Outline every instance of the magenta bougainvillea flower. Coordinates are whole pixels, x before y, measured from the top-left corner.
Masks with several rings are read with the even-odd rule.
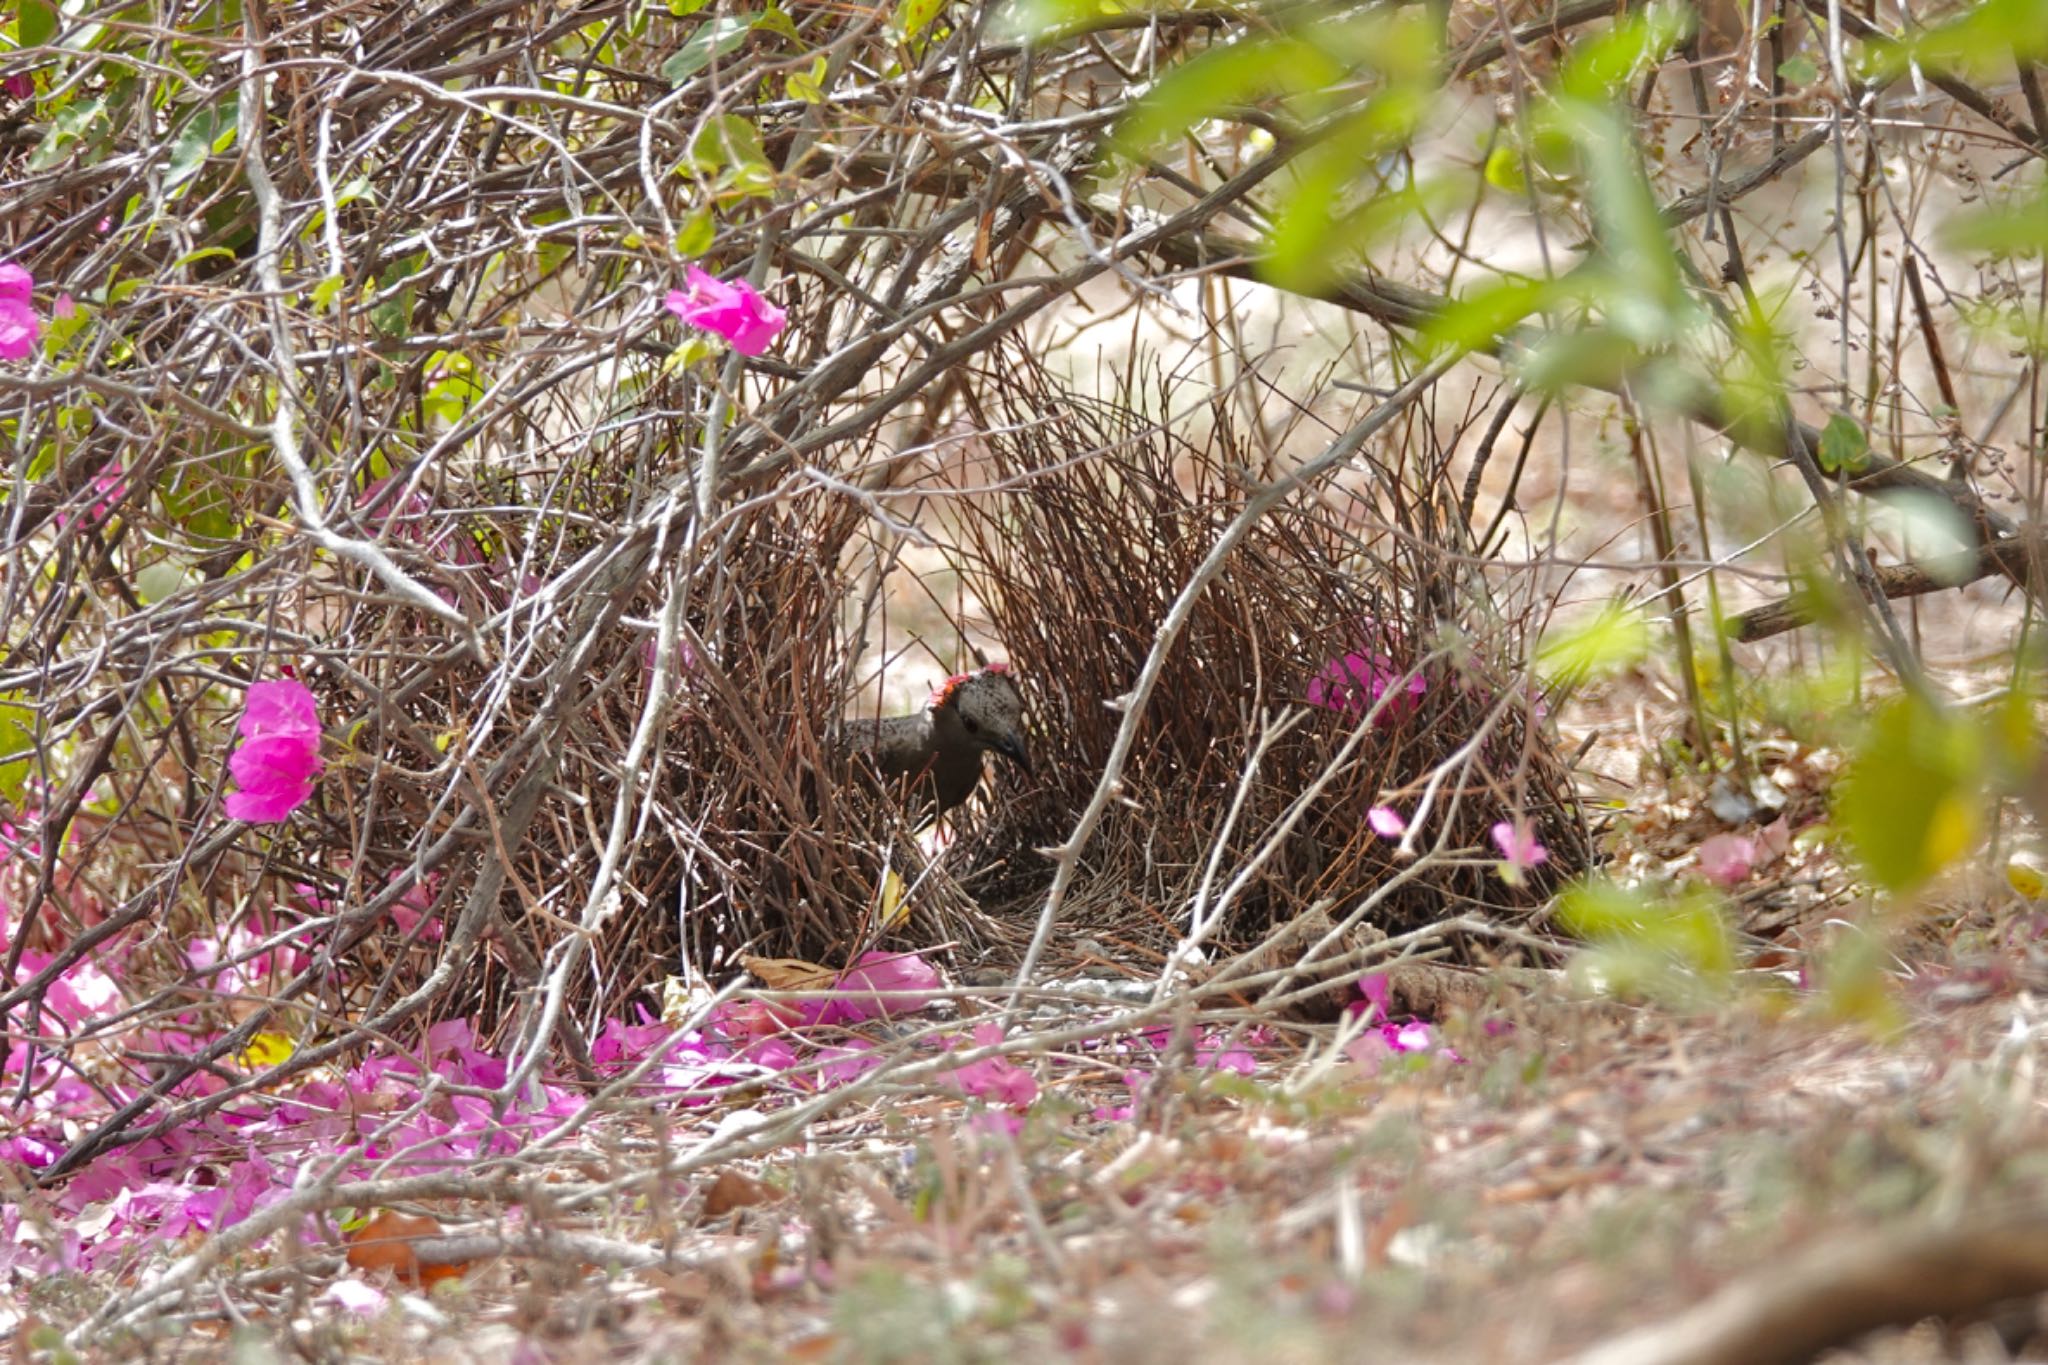
[[[1386,654],[1352,652],[1327,662],[1305,690],[1306,701],[1313,705],[1351,715],[1363,716],[1392,689],[1396,694],[1375,717],[1375,726],[1392,725],[1418,708],[1428,686],[1420,672],[1410,676]]]
[[[670,290],[665,299],[665,306],[687,323],[725,338],[742,355],[758,356],[786,325],[786,312],[772,304],[745,282],[728,283],[693,265],[686,270],[687,290]]]
[[[25,269],[13,263],[0,264],[0,359],[15,360],[25,358],[31,353],[40,334],[41,324],[32,307],[33,278]]]
[[[225,808],[230,817],[256,823],[280,823],[309,798],[313,781],[325,767],[319,755],[320,731],[315,701],[309,689],[293,679],[251,684],[244,711],[236,729],[243,740],[230,759],[229,770],[239,790],[226,797]]]
[[[1368,823],[1373,832],[1381,838],[1390,839],[1400,838],[1407,830],[1406,819],[1392,807],[1382,805],[1373,807],[1368,812]]]

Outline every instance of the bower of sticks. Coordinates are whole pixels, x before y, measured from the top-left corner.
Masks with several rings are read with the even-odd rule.
[[[1375,935],[1466,913],[1519,923],[1586,855],[1586,840],[1526,669],[1524,624],[1498,611],[1426,422],[1402,429],[1322,474],[1297,481],[1294,456],[1258,453],[1202,390],[1133,360],[1115,402],[1066,393],[1018,344],[957,375],[940,422],[844,445],[830,463],[759,470],[714,519],[692,523],[707,399],[678,378],[639,394],[636,418],[603,435],[534,412],[490,454],[393,467],[362,460],[327,489],[334,527],[378,546],[424,601],[269,516],[287,497],[275,468],[229,449],[192,470],[138,470],[45,507],[46,564],[79,591],[110,556],[170,534],[179,480],[217,500],[232,591],[73,617],[49,588],[30,635],[106,627],[89,654],[70,644],[9,680],[46,736],[67,736],[79,759],[40,788],[44,829],[69,832],[7,863],[10,902],[39,908],[17,941],[69,958],[139,925],[147,946],[129,959],[130,1017],[223,1012],[250,1029],[281,1014],[378,1020],[385,1028],[462,1014],[503,1030],[554,980],[569,1019],[657,1007],[665,980],[728,981],[753,957],[841,964],[876,946],[927,950],[957,973],[1013,970],[1042,913],[1063,847],[1075,863],[1045,973],[1087,965],[1150,973],[1198,925],[1203,953],[1292,950],[1337,926]],[[1035,777],[1004,770],[933,839],[851,776],[836,743],[842,718],[877,709],[891,668],[926,676],[1006,658],[1027,696]],[[298,677],[319,697],[329,763],[313,800],[284,825],[241,827],[221,816],[224,761],[246,681]],[[273,967],[256,1003],[195,973],[179,947],[198,936],[242,944],[229,968]],[[1518,885],[1499,878],[1489,828],[1526,818],[1553,856]],[[1134,736],[1098,822],[1074,835],[1128,716]],[[904,554],[946,568],[946,591],[903,602]],[[1286,490],[1203,575],[1221,536],[1258,490]],[[1422,817],[1405,845],[1367,821],[1379,805]],[[201,667],[167,646],[197,633],[215,645]],[[1150,695],[1131,694],[1155,647],[1163,652]]]

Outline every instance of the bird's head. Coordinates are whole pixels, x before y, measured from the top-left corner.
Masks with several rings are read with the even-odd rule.
[[[998,752],[1018,764],[1028,775],[1032,771],[1022,729],[1023,698],[1004,665],[992,664],[975,671],[952,676],[934,690],[929,707],[936,723],[949,728],[955,726],[976,749]]]

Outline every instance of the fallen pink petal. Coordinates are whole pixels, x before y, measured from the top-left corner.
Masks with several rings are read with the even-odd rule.
[[[1502,857],[1510,866],[1518,870],[1532,868],[1546,862],[1549,856],[1548,850],[1539,842],[1532,829],[1526,821],[1501,821],[1491,827],[1491,837]]]
[[[1714,885],[1725,888],[1733,887],[1748,878],[1759,860],[1759,850],[1755,839],[1746,835],[1724,833],[1709,838],[1698,845],[1697,856],[1701,875]]]
[[[1368,825],[1377,836],[1391,840],[1401,838],[1407,831],[1407,820],[1394,808],[1384,805],[1372,807],[1368,812]]]
[[[786,325],[786,312],[769,302],[746,282],[725,282],[694,265],[686,269],[687,290],[672,290],[665,296],[665,307],[689,324],[726,339],[740,355],[759,356]]]

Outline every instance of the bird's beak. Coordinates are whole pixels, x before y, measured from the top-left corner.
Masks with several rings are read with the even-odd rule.
[[[1003,738],[998,747],[1000,752],[1013,761],[1030,777],[1034,774],[1024,743],[1020,737],[1008,736]]]

